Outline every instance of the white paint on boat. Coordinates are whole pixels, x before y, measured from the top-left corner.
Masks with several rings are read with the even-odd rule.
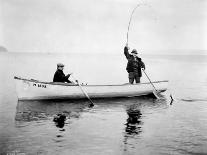
[[[16,82],[16,89],[17,95],[19,100],[39,100],[60,99],[81,99],[86,98],[85,96],[78,85],[73,85],[65,83],[64,83],[42,82],[37,80],[18,78],[20,77],[14,77],[14,78]],[[145,95],[152,94],[154,90],[151,84],[149,83],[138,83],[140,84],[136,84],[108,85],[81,85],[84,90],[90,97],[91,98],[100,98],[121,97],[127,97],[140,96]],[[168,81],[155,81],[157,82],[153,82],[153,83],[156,88],[158,92],[162,92],[166,90],[167,90]]]

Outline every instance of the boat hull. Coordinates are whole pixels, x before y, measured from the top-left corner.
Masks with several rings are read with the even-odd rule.
[[[16,77],[15,76],[16,86],[16,90],[18,98],[18,100],[36,100],[67,99],[82,99],[86,98],[85,94],[81,91],[80,86],[76,85],[66,84],[63,83],[43,82],[35,80],[24,79]],[[150,83],[139,83],[141,84],[137,84],[131,85],[133,84],[113,85],[81,85],[81,86],[86,93],[91,97],[89,98],[104,98],[123,97],[127,97],[140,96],[153,94],[154,89]],[[162,92],[167,90],[168,81],[156,81],[158,82],[153,82],[153,84],[157,90],[157,91]]]

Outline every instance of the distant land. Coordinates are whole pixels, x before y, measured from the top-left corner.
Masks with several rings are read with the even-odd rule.
[[[81,49],[79,50],[75,50],[55,51],[47,52],[49,51],[36,51],[30,50],[24,51],[26,50],[18,51],[10,50],[9,53],[15,53],[34,54],[42,54],[57,55],[61,54],[82,55],[87,55],[87,56],[96,54],[101,55],[109,55],[107,54],[114,55],[123,55],[123,50],[122,48],[120,49],[106,49],[92,50],[94,49],[88,50]],[[163,49],[157,50],[159,49],[154,50],[148,49],[141,49],[137,48],[139,54],[142,55],[207,55],[207,50],[193,49]],[[5,47],[1,46],[0,47],[0,52],[8,52],[8,51]],[[131,48],[130,51],[131,53]]]
[[[207,55],[207,50],[193,49],[172,49],[168,50],[153,50],[155,51],[151,50],[147,51],[146,54],[148,53],[152,54],[163,55]]]
[[[0,47],[0,52],[8,52],[8,51],[5,47],[1,46]]]

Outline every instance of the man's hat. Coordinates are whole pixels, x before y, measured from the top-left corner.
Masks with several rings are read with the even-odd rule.
[[[58,62],[57,67],[64,67],[64,64],[60,63],[59,64]]]
[[[136,49],[133,49],[131,53],[138,54]]]

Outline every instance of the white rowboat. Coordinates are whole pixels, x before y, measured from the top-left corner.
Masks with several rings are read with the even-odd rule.
[[[55,82],[42,82],[37,80],[31,79],[25,79],[18,77],[14,77],[14,78],[16,82],[16,90],[18,98],[18,100],[45,100],[58,99],[56,100],[63,99],[82,99],[86,98],[85,94],[81,91],[80,86],[72,84]],[[88,95],[91,98],[102,98],[123,97],[131,97],[148,95],[153,94],[154,88],[153,88],[151,83],[138,83],[140,84],[136,84],[108,85],[81,85],[84,90]],[[158,92],[163,92],[167,90],[168,81],[164,80],[166,81],[160,81],[152,82]]]

